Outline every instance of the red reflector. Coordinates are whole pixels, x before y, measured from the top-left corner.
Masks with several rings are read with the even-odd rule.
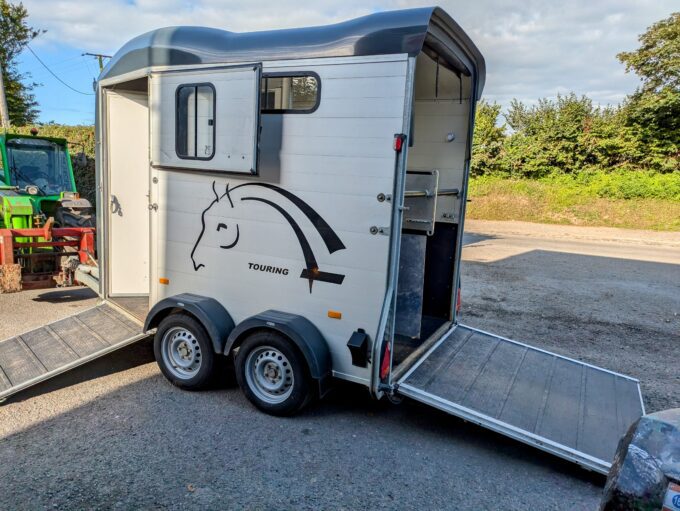
[[[380,370],[380,378],[383,380],[387,379],[390,371],[391,353],[390,345],[389,342],[386,346]]]
[[[405,139],[405,135],[401,134],[396,134],[394,139],[393,146],[395,152],[401,152],[401,151],[403,147],[403,143]]]
[[[461,298],[461,288],[459,287],[457,291],[457,298],[456,307],[456,311],[458,314],[461,310],[462,301]]]

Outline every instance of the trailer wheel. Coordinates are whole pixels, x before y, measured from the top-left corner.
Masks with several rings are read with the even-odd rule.
[[[183,389],[190,390],[198,390],[206,387],[211,381],[216,364],[214,352],[207,333],[201,324],[192,317],[184,314],[172,314],[161,321],[154,338],[154,350],[155,358],[161,371],[170,382]]]
[[[291,415],[299,411],[313,399],[314,395],[308,368],[305,359],[286,337],[276,332],[268,331],[260,331],[249,336],[241,345],[235,360],[237,381],[247,398],[259,409],[269,414],[280,416]]]

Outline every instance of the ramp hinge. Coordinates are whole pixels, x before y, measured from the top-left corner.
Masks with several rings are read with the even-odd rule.
[[[378,390],[383,392],[389,395],[395,395],[398,390],[400,384],[396,383],[390,384],[384,383],[380,383],[378,386]]]

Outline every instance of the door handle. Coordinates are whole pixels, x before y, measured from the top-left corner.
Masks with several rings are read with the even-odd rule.
[[[115,194],[111,194],[111,214],[121,216],[123,216],[122,209],[122,208],[118,199]]]

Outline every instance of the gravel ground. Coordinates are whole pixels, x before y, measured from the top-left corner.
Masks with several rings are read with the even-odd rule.
[[[505,222],[470,221],[466,229],[468,240],[464,251],[463,300],[463,322],[508,337],[638,378],[640,382],[647,413],[680,406],[680,373],[677,369],[677,360],[668,357],[680,348],[680,233],[672,233]]]
[[[144,341],[14,396],[0,408],[0,509],[82,508],[207,509],[596,509],[604,479],[555,458],[410,401],[398,406],[372,401],[360,388],[344,384],[326,399],[296,418],[276,419],[255,411],[232,383],[212,391],[198,393],[182,392],[164,381],[155,365],[149,340]],[[464,322],[640,377],[649,409],[678,406],[678,376],[667,356],[680,341],[678,325],[679,239],[628,238],[631,231],[608,233],[552,227],[541,235],[541,226],[469,222],[463,281]],[[0,295],[1,338],[93,305],[94,297],[86,290]]]

